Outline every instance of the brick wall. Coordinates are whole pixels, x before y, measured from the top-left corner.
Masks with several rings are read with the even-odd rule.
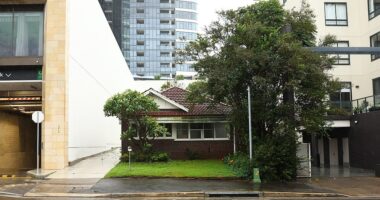
[[[233,152],[233,143],[231,140],[225,141],[186,141],[164,140],[155,140],[153,144],[153,148],[157,151],[162,151],[168,153],[171,159],[175,159],[184,160],[189,159],[186,153],[186,149],[189,149],[190,151],[195,152],[199,155],[200,159],[221,159],[225,156]],[[125,140],[122,144],[122,151],[123,153],[127,152],[128,143]],[[132,144],[132,148],[136,150],[136,147]]]

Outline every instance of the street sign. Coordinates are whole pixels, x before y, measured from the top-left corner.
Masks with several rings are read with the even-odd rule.
[[[44,121],[44,116],[43,112],[39,111],[37,111],[32,114],[32,119],[37,125],[37,171],[37,176],[38,176],[40,171],[39,170],[40,154],[39,150],[40,151],[39,147],[40,141],[40,133],[39,127],[40,129],[40,123]]]
[[[44,120],[44,115],[41,111],[37,111],[33,113],[32,116],[32,120],[36,123],[42,123]]]

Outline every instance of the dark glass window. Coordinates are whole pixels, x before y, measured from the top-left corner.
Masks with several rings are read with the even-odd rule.
[[[325,3],[325,24],[328,26],[346,26],[348,25],[347,8],[347,4],[345,3]]]
[[[0,7],[0,57],[17,56],[43,56],[43,26],[44,24],[42,7],[40,12],[36,10],[34,6],[29,12],[27,5],[21,8],[15,7],[9,7],[3,6],[8,11],[1,11],[4,9]]]
[[[380,77],[375,79],[374,78],[373,83],[374,99],[374,104],[376,107],[380,107]]]
[[[334,108],[344,109],[348,111],[350,111],[352,107],[351,83],[349,82],[342,82],[341,85],[341,89],[334,93],[330,94],[330,98],[331,106]]]
[[[380,32],[379,32],[375,34],[370,37],[371,48],[372,47],[380,47]],[[379,54],[373,54],[372,53],[371,58],[372,61],[378,59],[380,56]]]
[[[350,55],[348,54],[333,54],[335,55],[330,55],[333,56],[335,58],[334,63],[336,65],[350,65]],[[332,44],[332,47],[349,47],[349,42],[347,41],[339,41],[336,43]]]
[[[380,0],[368,0],[368,7],[369,19],[372,19],[380,14]]]

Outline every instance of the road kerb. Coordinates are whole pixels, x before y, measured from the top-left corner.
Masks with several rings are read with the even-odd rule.
[[[128,197],[179,197],[205,197],[205,193],[201,192],[177,192],[155,193],[98,193],[100,194],[92,193],[88,194],[80,193],[35,193],[29,192],[31,193],[27,193],[23,196],[28,197],[61,197],[82,198],[107,198]]]
[[[347,195],[336,193],[312,193],[294,192],[263,192],[261,193],[262,197],[350,197]]]

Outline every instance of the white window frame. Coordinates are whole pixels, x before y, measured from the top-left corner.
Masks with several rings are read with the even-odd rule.
[[[188,138],[178,138],[176,134],[174,141],[223,141],[230,140],[230,137],[228,132],[226,131],[227,138],[216,138],[216,131],[215,124],[219,124],[216,122],[208,123],[198,122],[200,123],[194,122],[196,123],[176,123],[179,124],[187,124],[188,128],[187,130],[188,134]],[[201,138],[193,138],[195,139],[190,138],[190,133],[191,129],[190,128],[190,124],[203,124],[203,128],[201,130]],[[213,125],[214,137],[212,138],[204,138],[204,124],[211,124]],[[178,130],[177,126],[176,129]],[[222,123],[225,124],[227,123]],[[194,128],[193,130],[195,130]],[[196,130],[198,130],[197,128]]]

